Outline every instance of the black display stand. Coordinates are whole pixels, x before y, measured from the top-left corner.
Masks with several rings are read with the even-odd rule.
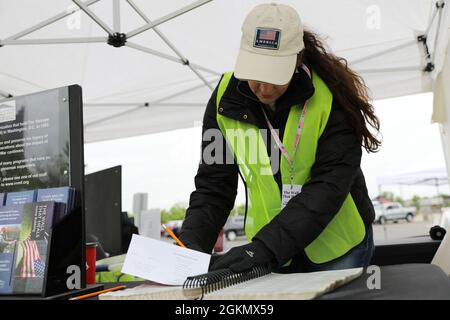
[[[123,254],[128,250],[124,247],[122,238],[124,233],[121,215],[121,189],[122,175],[121,166],[117,166],[89,174],[85,176],[85,208],[86,230],[87,237],[93,236],[97,238],[103,250],[112,256]],[[100,252],[96,252],[99,259],[106,258],[98,255]]]
[[[0,295],[0,299],[41,299],[60,298],[82,294],[97,290],[103,286],[99,285],[86,287],[85,233],[84,172],[82,93],[81,87],[76,85],[60,88],[0,101],[7,106],[13,106],[18,111],[15,118],[16,123],[25,122],[30,117],[36,117],[51,113],[48,128],[49,139],[53,139],[53,145],[49,144],[44,152],[55,152],[47,157],[51,159],[59,156],[56,163],[61,165],[61,170],[49,173],[45,179],[35,179],[28,182],[30,186],[0,187],[0,192],[23,191],[33,189],[50,188],[70,186],[76,189],[76,199],[74,210],[69,213],[53,227],[48,244],[47,259],[43,288],[41,294],[31,295]],[[72,290],[67,287],[67,279],[71,274],[67,272],[69,266],[79,266],[80,274],[80,288]],[[55,110],[59,114],[54,116]]]

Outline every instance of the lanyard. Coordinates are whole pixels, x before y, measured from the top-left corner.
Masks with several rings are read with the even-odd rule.
[[[290,167],[290,172],[291,188],[293,187],[294,171],[294,159],[289,154],[269,120],[263,108],[263,113],[265,117],[268,126],[270,130],[271,134],[275,141],[282,154],[288,162]],[[305,118],[307,113],[308,105],[307,107],[308,99],[304,105],[300,119],[297,128],[293,154],[294,158],[298,148],[300,139]],[[306,66],[302,63],[302,68],[308,75],[311,78],[310,72]]]

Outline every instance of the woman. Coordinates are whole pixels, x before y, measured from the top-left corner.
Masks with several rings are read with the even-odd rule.
[[[381,144],[369,127],[378,131],[379,125],[362,79],[348,68],[345,60],[329,53],[316,35],[304,30],[297,12],[287,5],[266,4],[255,7],[246,18],[242,27],[241,46],[234,73],[225,73],[207,105],[203,123],[202,161],[195,179],[196,189],[192,194],[180,237],[188,247],[210,253],[234,203],[237,191],[238,173],[243,178],[247,192],[247,201],[245,229],[249,244],[231,249],[226,254],[213,257],[209,270],[228,268],[238,273],[259,265],[268,265],[286,272],[316,271],[367,266],[370,262],[374,248],[371,225],[374,218],[374,211],[360,166],[362,147],[368,152],[375,152]],[[231,155],[234,162],[224,161]],[[211,134],[215,129],[220,135]],[[213,144],[224,148],[212,148]]]

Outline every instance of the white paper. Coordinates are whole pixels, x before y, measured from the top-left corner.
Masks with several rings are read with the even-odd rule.
[[[175,245],[141,236],[134,234],[122,268],[122,273],[128,274],[163,284],[172,285],[182,285],[188,276],[194,276],[200,274],[207,273],[211,256],[207,254]]]

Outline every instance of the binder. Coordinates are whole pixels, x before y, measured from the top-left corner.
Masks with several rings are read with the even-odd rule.
[[[363,268],[358,268],[307,273],[296,273],[286,274],[272,273],[267,267],[257,267],[247,272],[235,273],[228,269],[220,270],[187,278],[183,286],[164,286],[151,282],[147,282],[137,287],[115,292],[108,293],[98,296],[102,300],[194,300],[198,299],[219,300],[299,300],[314,299],[343,285],[359,277],[363,273]]]

